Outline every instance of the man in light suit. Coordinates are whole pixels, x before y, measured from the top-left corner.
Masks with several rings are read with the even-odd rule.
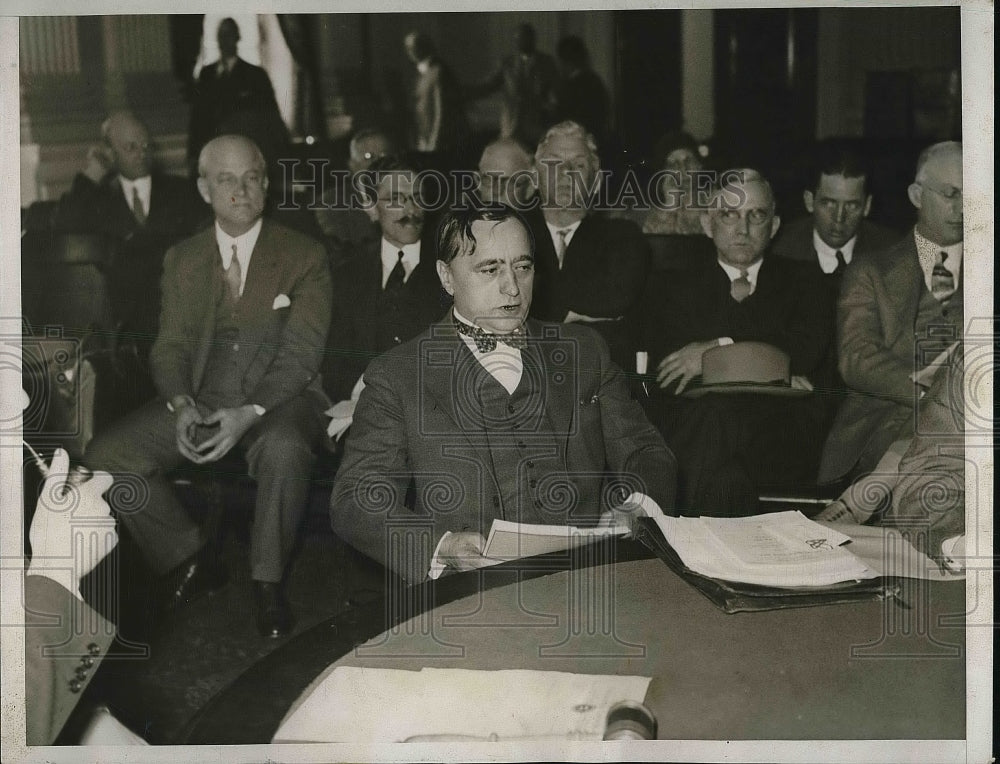
[[[928,375],[936,368],[932,360],[961,336],[964,314],[961,282],[963,249],[962,144],[948,141],[927,148],[918,159],[915,181],[908,188],[909,197],[917,210],[917,223],[912,233],[882,253],[858,259],[845,273],[838,305],[839,370],[850,391],[838,412],[824,448],[819,475],[820,483],[871,472],[890,444],[912,432],[914,403],[929,385]]]
[[[534,262],[530,231],[510,208],[470,209],[446,214],[439,231],[437,273],[454,300],[453,312],[416,338],[370,363],[344,457],[331,497],[331,519],[335,533],[412,584],[446,571],[475,568],[489,563],[482,553],[492,520],[591,526],[606,512],[627,501],[651,510],[654,504],[669,513],[673,508],[676,466],[672,455],[629,394],[622,373],[611,361],[605,342],[588,328],[526,320],[533,296]]]
[[[55,233],[80,234],[104,234],[111,238],[119,250],[108,271],[109,286],[115,318],[124,330],[134,336],[143,355],[147,355],[157,332],[160,296],[159,284],[164,254],[170,246],[194,233],[199,226],[210,222],[210,210],[197,193],[193,182],[153,170],[149,134],[144,124],[128,111],[112,113],[101,127],[102,142],[89,148],[86,168],[75,177],[71,189],[61,198],[53,219]]]
[[[109,427],[91,442],[84,457],[90,468],[143,476],[149,499],[137,511],[118,514],[156,572],[172,571],[169,607],[221,585],[221,575],[207,556],[201,534],[174,496],[163,473],[188,461],[198,464],[214,463],[236,446],[244,453],[258,486],[251,551],[259,631],[266,636],[281,636],[292,628],[292,618],[280,586],[306,502],[315,446],[322,432],[322,411],[328,403],[317,377],[330,317],[330,275],[321,244],[262,218],[267,182],[264,159],[256,145],[242,136],[219,136],[202,149],[198,187],[215,212],[215,226],[171,249],[164,264],[162,325],[150,359],[159,398]]]
[[[585,323],[602,335],[610,347],[613,361],[624,368],[633,368],[636,347],[635,314],[649,270],[649,247],[638,226],[631,221],[610,218],[589,208],[600,183],[600,167],[595,138],[579,124],[567,120],[550,128],[537,146],[535,161],[540,207],[527,216],[535,244],[536,286],[531,315],[541,320]]]

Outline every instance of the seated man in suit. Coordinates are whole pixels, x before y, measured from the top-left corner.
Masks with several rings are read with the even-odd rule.
[[[172,571],[167,607],[174,607],[224,583],[198,529],[175,497],[164,473],[187,462],[213,464],[235,447],[245,455],[258,486],[250,556],[261,635],[282,636],[292,628],[292,618],[280,586],[307,500],[315,447],[322,435],[322,412],[328,403],[317,378],[330,316],[330,274],[321,244],[261,217],[268,182],[263,157],[252,141],[240,136],[219,136],[202,149],[198,187],[215,212],[215,226],[172,248],[164,261],[162,326],[150,357],[158,398],[112,425],[89,443],[84,459],[89,468],[142,476],[147,500],[137,510],[118,514],[153,569],[160,574]]]
[[[882,253],[858,259],[845,273],[837,309],[839,370],[850,391],[837,413],[823,452],[819,480],[829,482],[870,472],[893,441],[907,437],[912,428],[914,403],[929,384],[927,369],[934,369],[930,361],[962,335],[964,309],[961,283],[963,243],[962,144],[947,141],[927,148],[918,158],[915,181],[908,188],[909,199],[917,209],[917,222],[913,232]]]
[[[190,181],[153,170],[149,134],[142,122],[128,111],[112,113],[101,127],[102,142],[89,148],[86,168],[75,177],[72,187],[61,199],[55,213],[53,226],[56,233],[88,233],[109,235],[118,247],[117,257],[108,270],[109,287],[115,318],[126,332],[134,337],[143,356],[147,355],[157,332],[160,294],[159,281],[164,255],[169,247],[190,235],[201,225],[210,222],[210,210],[203,202]]]
[[[448,306],[435,271],[436,251],[433,226],[425,226],[425,212],[421,206],[415,166],[406,157],[388,156],[375,162],[361,177],[369,217],[381,234],[377,241],[370,242],[334,271],[332,313],[326,353],[322,368],[323,383],[328,396],[338,403],[331,412],[330,436],[339,436],[347,427],[362,386],[362,376],[369,362],[378,355],[409,340],[442,316]]]
[[[885,453],[873,472],[852,484],[837,501],[828,506],[816,519],[837,522],[862,524],[872,522],[898,528],[916,548],[946,568],[955,569],[964,567],[965,543],[965,416],[963,383],[964,359],[960,346],[957,342],[944,357],[934,363],[935,370],[926,393],[917,403],[917,427],[912,437],[898,441]]]
[[[680,511],[696,515],[750,515],[756,511],[760,485],[814,480],[821,431],[822,405],[812,390],[811,376],[818,369],[831,341],[832,317],[820,297],[815,269],[767,254],[769,243],[780,225],[770,184],[755,170],[730,170],[721,175],[723,182],[702,222],[716,249],[717,258],[682,272],[658,275],[645,295],[643,345],[654,365],[659,392],[648,401],[649,412],[680,461]],[[792,388],[756,393],[708,392],[695,398],[681,395],[692,381],[702,376],[703,355],[713,348],[749,341],[771,345],[788,355]]]
[[[530,231],[511,208],[470,208],[446,214],[439,232],[437,273],[454,302],[453,312],[418,337],[373,361],[365,372],[366,383],[331,498],[331,518],[335,533],[412,584],[449,569],[470,569],[490,562],[481,555],[493,519],[532,523],[593,525],[603,512],[629,500],[649,511],[674,509],[675,460],[628,392],[621,371],[611,362],[606,343],[588,328],[526,320],[533,296],[534,262]]]
[[[379,231],[365,210],[355,205],[356,195],[359,191],[359,173],[369,169],[373,163],[385,156],[394,153],[393,143],[386,133],[374,128],[359,130],[352,138],[349,145],[348,169],[350,173],[350,187],[345,187],[339,184],[325,194],[322,205],[317,208],[315,214],[317,223],[326,239],[331,256],[331,262],[336,265],[365,249],[379,238]]]
[[[649,269],[649,248],[639,228],[631,221],[610,218],[591,210],[589,206],[601,180],[597,145],[592,135],[575,122],[563,122],[549,129],[538,145],[534,156],[540,207],[527,217],[535,240],[537,281],[531,316],[541,320],[586,323],[601,334],[610,346],[613,360],[624,368],[633,368],[635,349],[634,312],[638,305]]]

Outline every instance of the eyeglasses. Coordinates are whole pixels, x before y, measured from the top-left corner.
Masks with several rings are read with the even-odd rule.
[[[765,223],[770,219],[771,215],[769,210],[762,208],[754,208],[746,211],[745,216],[748,221],[754,225],[760,225]],[[743,215],[740,210],[734,209],[721,209],[718,214],[719,219],[724,223],[728,225],[735,225],[742,219]]]
[[[949,185],[941,187],[935,186],[926,182],[921,182],[919,185],[950,201],[958,200],[962,202],[963,196],[962,189]]]

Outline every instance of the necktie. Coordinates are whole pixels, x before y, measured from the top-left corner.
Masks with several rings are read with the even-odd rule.
[[[747,269],[741,269],[739,277],[731,282],[731,295],[734,300],[741,303],[745,298],[749,296],[751,292],[751,285],[748,277],[749,275]]]
[[[137,186],[133,186],[132,203],[132,209],[136,222],[141,226],[145,224],[147,216],[141,197],[138,190]]]
[[[527,337],[524,333],[523,328],[509,334],[501,335],[488,333],[477,326],[471,326],[455,319],[455,327],[458,332],[473,339],[479,352],[484,353],[494,350],[499,341],[513,348],[522,349],[527,345]]]
[[[562,268],[568,245],[567,242],[567,237],[571,230],[572,229],[566,228],[557,230],[557,238],[555,242],[556,246],[556,252],[559,268]]]
[[[237,244],[232,244],[232,257],[229,267],[225,269],[224,276],[229,300],[234,304],[238,302],[240,298],[240,289],[242,277],[242,270],[237,255]]]
[[[397,292],[404,286],[405,272],[403,264],[403,259],[404,255],[403,251],[398,251],[398,261],[390,273],[384,287],[384,292],[388,294]]]
[[[841,250],[836,250],[835,255],[837,261],[837,265],[833,273],[835,275],[840,275],[846,267],[847,265],[845,258]]]
[[[934,297],[940,302],[944,302],[954,294],[955,290],[954,275],[943,265],[947,257],[947,253],[943,251],[939,253],[939,258],[933,267],[931,279],[931,290]]]

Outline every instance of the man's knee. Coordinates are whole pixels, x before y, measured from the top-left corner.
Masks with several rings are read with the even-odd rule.
[[[279,426],[264,431],[248,452],[247,457],[252,470],[257,473],[267,473],[292,474],[310,471],[316,459],[315,450],[307,435],[290,426]]]

